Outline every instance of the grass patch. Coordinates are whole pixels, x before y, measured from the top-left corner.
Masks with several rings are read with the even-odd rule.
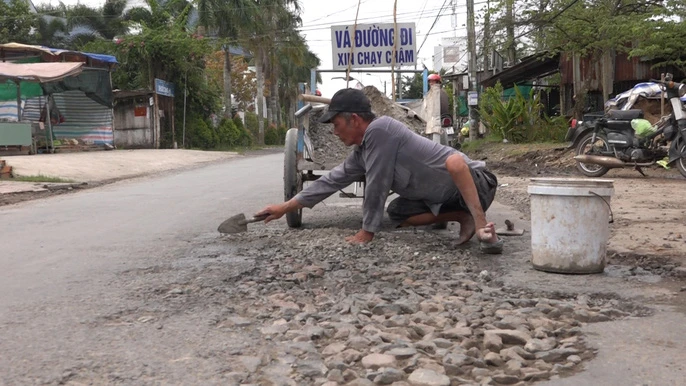
[[[17,181],[26,182],[35,182],[56,183],[72,183],[76,181],[61,178],[57,177],[52,177],[38,174],[40,175],[26,176],[16,176],[13,180]]]

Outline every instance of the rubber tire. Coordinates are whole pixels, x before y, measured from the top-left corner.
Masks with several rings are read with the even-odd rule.
[[[302,175],[297,169],[297,152],[298,132],[298,128],[292,128],[287,131],[285,139],[284,162],[284,198],[286,202],[291,199],[303,189]],[[289,227],[294,228],[299,228],[302,224],[302,209],[286,214],[286,220]]]
[[[686,157],[683,157],[675,162],[678,170],[682,176],[686,178]],[[686,151],[686,145],[682,145],[680,151],[683,154],[684,151]]]
[[[606,174],[610,169],[606,167],[600,167],[599,171],[593,172],[589,172],[585,170],[581,167],[581,162],[577,161],[576,165],[577,169],[582,174],[588,177],[600,177]],[[583,148],[585,147],[587,142],[591,140],[593,136],[593,132],[590,132],[582,137],[579,141],[577,146],[575,150],[575,155],[582,155]],[[602,135],[598,133],[597,137],[601,137],[607,146],[607,139]]]

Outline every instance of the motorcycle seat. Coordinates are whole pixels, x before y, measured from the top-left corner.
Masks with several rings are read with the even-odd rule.
[[[644,117],[643,111],[639,109],[633,109],[629,110],[610,110],[607,117],[608,119],[629,121],[635,119],[640,119]]]

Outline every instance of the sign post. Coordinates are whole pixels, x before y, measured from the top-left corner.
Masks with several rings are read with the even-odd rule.
[[[157,78],[156,77],[154,82],[155,86],[155,111],[159,120],[159,100],[158,95],[168,97],[174,99],[174,90],[175,92],[174,84]],[[174,102],[172,99],[171,106],[171,111],[169,119],[171,123],[173,147],[177,149],[177,144],[175,136],[175,129]],[[158,131],[157,136],[158,139],[156,148],[157,146],[159,149],[159,138],[160,134]],[[158,125],[159,128],[159,121]]]

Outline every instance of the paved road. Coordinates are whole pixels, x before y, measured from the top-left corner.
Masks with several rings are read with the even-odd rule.
[[[211,325],[223,316],[204,312],[200,305],[168,302],[164,309],[157,300],[184,291],[176,284],[189,282],[174,269],[189,262],[184,256],[198,251],[216,239],[216,226],[229,215],[240,212],[251,213],[266,203],[282,200],[282,154],[241,158],[195,170],[151,178],[132,180],[72,194],[0,208],[0,384],[44,384],[95,383],[148,384],[163,380],[171,384],[225,383],[220,376],[229,359],[249,337],[207,329]],[[572,378],[551,381],[551,385],[592,384],[615,385],[652,384],[678,384],[686,378],[682,364],[686,358],[684,352],[683,313],[659,312],[655,317],[592,325],[587,329],[600,351],[597,359],[588,364],[588,371]],[[204,276],[193,278],[198,282],[223,279]],[[229,260],[238,267],[243,261]]]
[[[282,154],[236,159],[224,163],[158,178],[137,179],[77,193],[0,208],[0,367],[0,384],[29,384],[35,382],[57,382],[71,379],[81,368],[91,366],[86,357],[116,355],[138,360],[152,347],[142,347],[139,353],[128,341],[127,331],[105,330],[100,327],[117,324],[116,315],[131,307],[125,304],[132,283],[121,282],[120,273],[154,266],[177,257],[193,240],[216,238],[216,226],[228,216],[240,212],[252,213],[265,203],[282,201]],[[191,332],[165,336],[171,340],[192,337]],[[171,350],[183,347],[183,341],[179,345],[169,344]],[[60,358],[77,354],[81,357]]]

